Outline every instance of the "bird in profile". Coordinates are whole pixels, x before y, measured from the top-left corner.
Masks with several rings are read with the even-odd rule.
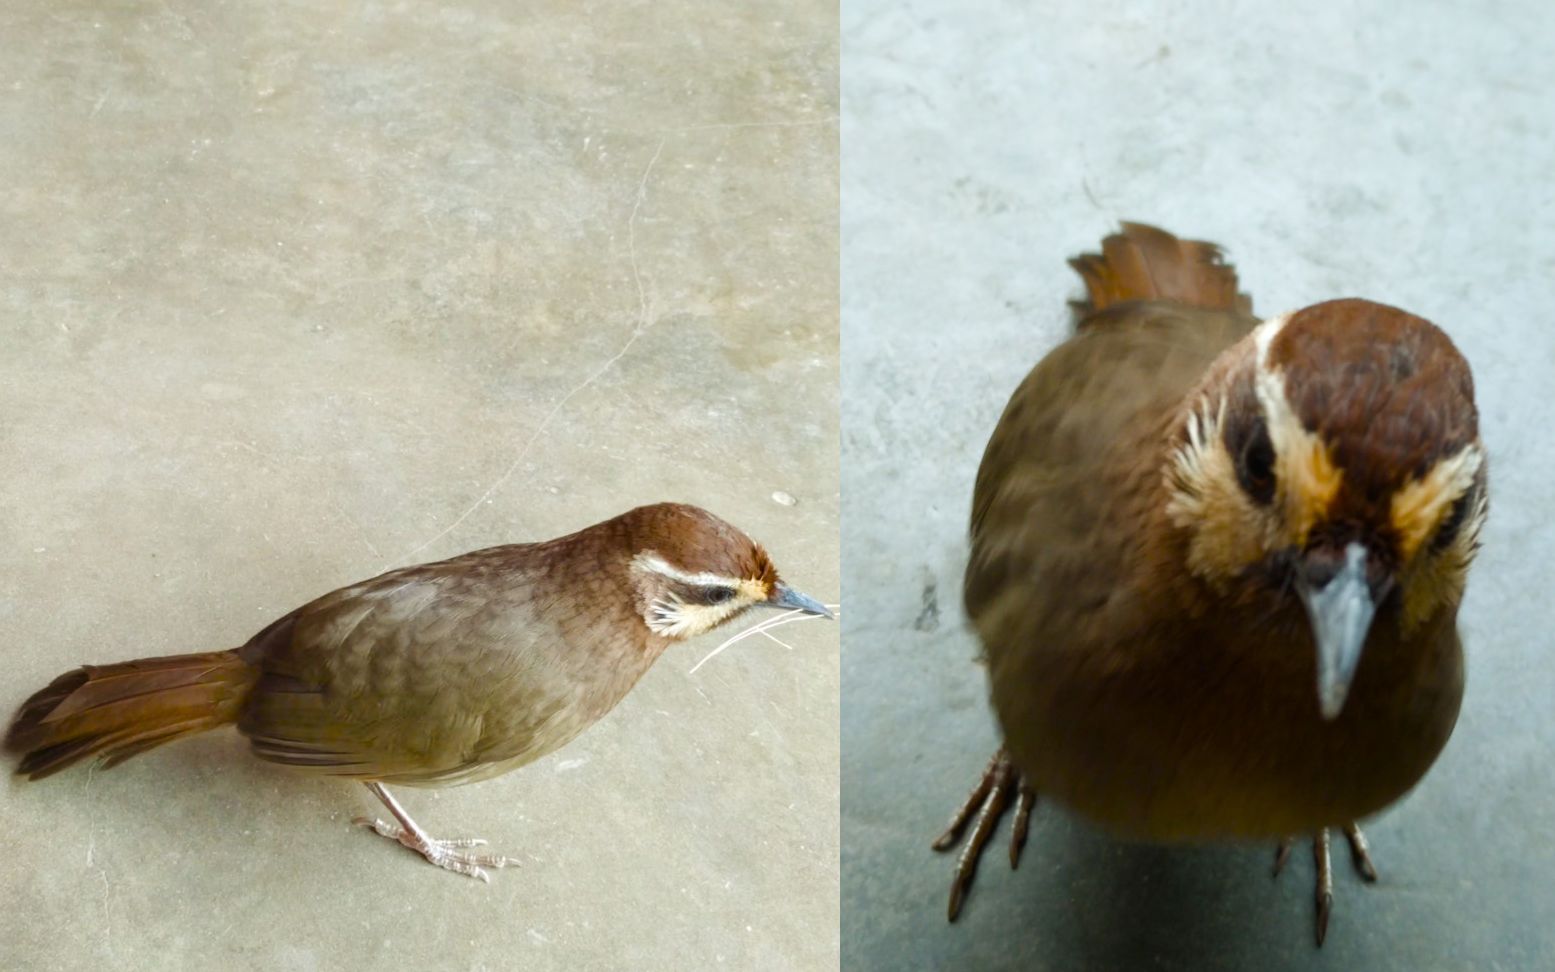
[[[1329,829],[1342,830],[1363,879],[1377,877],[1358,822],[1397,801],[1423,777],[1448,740],[1458,716],[1465,677],[1456,616],[1487,509],[1487,472],[1468,365],[1446,334],[1425,319],[1364,299],[1333,300],[1259,322],[1218,247],[1127,222],[1094,253],[1073,260],[1089,295],[1075,306],[1077,332],[1038,363],[1010,398],[985,451],[975,484],[964,595],[966,612],[982,646],[1003,745],[935,848],[948,850],[977,819],[956,867],[948,912],[955,921],[984,846],[1012,802],[1015,806],[1010,865],[1018,862],[1035,799],[1041,794],[1123,838],[1159,843],[1254,839],[1277,842],[1276,875],[1298,835],[1311,835],[1317,867],[1316,941],[1323,944],[1332,906]]]
[[[641,507],[557,540],[480,549],[445,561],[398,569],[324,595],[279,618],[236,649],[76,667],[23,702],[4,740],[4,749],[22,755],[16,772],[38,780],[94,755],[107,767],[176,738],[234,723],[259,758],[296,769],[362,781],[395,818],[356,820],[450,871],[488,880],[487,869],[516,861],[470,850],[485,841],[434,839],[413,821],[385,787],[390,784],[426,787],[469,783],[508,772],[558,749],[613,709],[669,645],[724,625],[757,606],[831,617],[826,607],[784,583],[764,550],[734,526],[693,505],[661,504]]]

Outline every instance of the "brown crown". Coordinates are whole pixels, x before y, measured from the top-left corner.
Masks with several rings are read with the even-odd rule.
[[[653,550],[677,567],[688,571],[717,573],[725,576],[760,580],[769,588],[779,580],[777,570],[762,547],[737,528],[706,510],[686,504],[663,503],[634,509],[621,517],[627,522],[636,550]]]
[[[1435,463],[1477,440],[1477,415],[1469,366],[1445,333],[1424,319],[1392,307],[1359,299],[1341,299],[1314,305],[1294,313],[1269,345],[1269,364],[1284,373],[1286,397],[1305,428],[1320,435],[1345,477],[1331,517],[1372,522],[1401,485],[1428,472]]]

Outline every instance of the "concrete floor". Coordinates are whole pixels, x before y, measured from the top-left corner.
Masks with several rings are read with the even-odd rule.
[[[843,966],[850,969],[1523,969],[1555,967],[1555,665],[1551,661],[1555,478],[1555,323],[1550,312],[1555,266],[1555,139],[1548,93],[1555,84],[1555,13],[1536,2],[1399,7],[1383,2],[1262,5],[920,0],[906,4],[858,0],[844,8],[844,579],[850,610],[844,623]],[[1420,787],[1369,829],[1382,883],[1366,888],[1337,857],[1335,913],[1325,949],[1312,949],[1311,855],[1272,883],[1267,846],[1166,850],[1115,844],[1049,806],[1038,809],[1021,870],[1009,872],[1002,829],[957,926],[943,919],[951,862],[927,847],[997,744],[982,676],[959,609],[966,518],[977,460],[1007,396],[1032,364],[1067,332],[1066,300],[1080,289],[1064,258],[1095,245],[1123,217],[1226,243],[1261,313],[1357,294],[1411,308],[1446,327],[1475,367],[1484,436],[1492,453],[1493,513],[1461,617],[1471,671],[1463,715],[1445,755]]]
[[[348,4],[36,3],[0,10],[0,401],[0,632],[7,660],[0,713],[64,669],[85,662],[232,646],[304,599],[391,566],[572,530],[643,502],[675,498],[708,506],[763,540],[796,587],[837,601],[837,14],[826,2]],[[787,627],[791,648],[749,640],[688,676],[716,637],[673,650],[613,714],[556,755],[501,779],[457,790],[401,792],[409,809],[436,834],[478,834],[524,862],[485,885],[434,869],[348,823],[375,804],[361,786],[297,776],[250,759],[232,731],[175,744],[109,771],[1,784],[0,969],[828,969],[838,961],[838,627],[817,623]]]

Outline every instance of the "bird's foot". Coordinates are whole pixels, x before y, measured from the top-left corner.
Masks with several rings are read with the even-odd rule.
[[[953,922],[958,916],[984,848],[1013,799],[1017,805],[1009,852],[1010,866],[1016,868],[1027,837],[1030,813],[1037,793],[1028,785],[1002,747],[991,759],[978,784],[953,816],[946,830],[932,844],[934,851],[947,851],[956,845],[967,825],[975,815],[976,822],[970,838],[957,860],[948,905],[948,919]]]
[[[354,824],[365,827],[420,854],[429,862],[441,868],[489,882],[489,875],[485,868],[502,868],[511,864],[517,867],[519,860],[498,855],[468,853],[464,849],[486,845],[488,841],[478,838],[436,839],[378,818],[357,817],[352,820]]]
[[[1316,866],[1316,943],[1320,948],[1325,940],[1333,899],[1333,889],[1329,831],[1324,827],[1313,836],[1313,849]],[[1365,882],[1374,884],[1378,879],[1378,873],[1370,856],[1368,844],[1358,825],[1352,822],[1343,828],[1351,853],[1352,864]],[[1277,848],[1273,873],[1277,878],[1288,860],[1295,841],[1293,836],[1280,842]]]

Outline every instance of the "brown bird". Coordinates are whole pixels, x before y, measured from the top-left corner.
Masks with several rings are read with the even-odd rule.
[[[576,533],[546,542],[492,547],[435,563],[402,568],[324,595],[278,619],[237,649],[80,667],[58,677],[22,704],[5,738],[5,749],[23,754],[17,771],[38,780],[92,755],[108,767],[172,739],[235,723],[257,757],[298,769],[360,780],[384,803],[396,822],[357,819],[443,868],[487,880],[485,869],[517,862],[466,850],[485,841],[432,839],[395,801],[384,785],[439,786],[484,780],[532,762],[566,744],[617,704],[669,645],[724,625],[753,607],[771,607],[830,617],[824,605],[784,584],[764,550],[735,527],[696,506],[661,504],[636,509]]]
[[[1010,860],[1017,863],[1035,796],[1042,793],[1121,837],[1161,843],[1237,839],[1278,839],[1277,874],[1296,834],[1313,835],[1318,871],[1316,938],[1322,945],[1332,901],[1327,828],[1342,827],[1363,878],[1377,877],[1356,821],[1393,804],[1419,781],[1442,750],[1458,718],[1464,663],[1454,620],[1487,511],[1486,467],[1468,365],[1442,330],[1402,310],[1359,299],[1329,301],[1259,323],[1218,247],[1127,222],[1096,254],[1073,259],[1090,299],[1076,305],[1077,332],[1036,366],[1012,396],[987,446],[975,484],[964,606],[983,647],[1004,745],[935,848],[953,847],[974,814],[978,822],[956,868],[948,913],[955,920],[984,845],[1010,802],[1017,804]]]

